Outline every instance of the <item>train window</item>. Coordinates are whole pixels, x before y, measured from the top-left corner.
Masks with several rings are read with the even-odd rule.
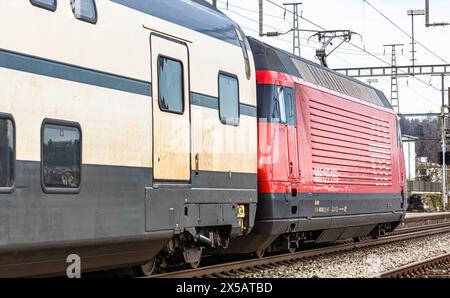
[[[72,9],[72,10],[76,18],[87,22],[95,24],[97,21],[97,11],[96,7],[95,0],[72,0],[70,1]]]
[[[158,78],[159,100],[160,109],[163,111],[180,114],[184,114],[184,80],[183,65],[180,61],[161,56],[158,59]]]
[[[0,192],[9,192],[13,189],[15,174],[15,130],[14,123],[11,116],[2,114],[0,114]]]
[[[35,6],[43,8],[51,11],[55,11],[56,9],[57,4],[56,0],[30,0],[31,3]]]
[[[74,192],[78,192],[80,186],[81,174],[81,129],[78,123],[54,120],[45,120],[42,127],[42,183],[44,191],[49,193],[56,192],[70,193]]]
[[[237,126],[239,125],[239,117],[240,119],[239,110],[239,86],[237,77],[220,73],[219,76],[219,116],[222,123],[225,124]]]
[[[283,90],[285,100],[286,114],[286,123],[290,125],[295,125],[297,124],[296,113],[296,103],[294,95],[294,90],[291,88],[284,87]]]
[[[286,103],[285,98],[284,87],[278,87],[278,100],[280,115],[280,122],[283,123],[287,123],[286,108]]]
[[[403,149],[403,139],[402,135],[401,126],[400,120],[398,120],[397,123],[397,144],[399,148]]]
[[[269,122],[287,124],[297,126],[297,116],[296,107],[295,92],[293,88],[275,85],[267,85],[263,84],[257,86],[258,112],[257,111],[258,117],[262,120]]]

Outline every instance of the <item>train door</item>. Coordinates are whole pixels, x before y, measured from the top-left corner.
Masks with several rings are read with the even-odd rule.
[[[273,126],[274,130],[273,145],[272,143],[273,153],[272,151],[273,180],[286,183],[289,181],[289,172],[288,141],[287,115],[286,108],[285,95],[284,91],[286,87],[274,85],[271,91],[272,101],[272,115],[269,116],[274,120]],[[286,196],[289,191],[286,186]],[[285,197],[286,201],[289,199]]]
[[[297,192],[297,183],[299,178],[298,157],[297,126],[297,119],[295,91],[291,88],[284,88],[284,98],[286,109],[286,122],[287,124],[286,129],[288,162],[288,179],[290,183],[290,186],[288,190],[290,199],[289,213],[291,218],[297,218],[300,211],[300,201]],[[296,228],[291,226],[290,225],[289,229]]]
[[[161,36],[152,34],[151,39],[152,75],[153,121],[153,170],[154,182],[178,182],[190,183],[190,152],[191,148],[190,131],[190,103],[189,80],[189,59],[188,48],[184,43]]]
[[[298,163],[297,142],[296,129],[297,125],[295,100],[294,95],[294,90],[288,87],[278,86],[276,88],[276,96],[274,97],[277,101],[276,106],[279,111],[280,123],[279,146],[278,150],[279,154],[275,155],[278,166],[274,170],[274,174],[279,180],[289,182],[298,179]]]
[[[288,88],[284,88],[284,100],[286,108],[287,135],[288,157],[289,181],[295,181],[299,179],[298,157],[298,153],[297,130],[297,121],[296,104],[296,100],[294,94],[294,89]]]
[[[278,86],[277,91],[278,102],[280,107],[280,122],[282,125],[282,134],[280,134],[280,143],[284,148],[279,151],[284,152],[286,156],[281,160],[284,164],[280,164],[283,171],[283,181],[285,181],[286,203],[284,216],[289,217],[295,217],[298,215],[299,205],[299,200],[297,196],[297,187],[296,183],[299,178],[298,164],[297,139],[297,124],[295,95],[293,88]]]
[[[401,130],[400,121],[396,119],[396,123],[397,143],[397,147],[395,161],[396,159],[398,163],[399,179],[400,190],[401,200],[401,209],[405,208],[407,204],[406,199],[407,186],[406,183],[406,165],[404,156],[403,145],[402,134]]]

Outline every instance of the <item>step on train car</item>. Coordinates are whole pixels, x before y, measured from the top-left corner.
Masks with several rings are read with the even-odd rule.
[[[154,270],[156,254],[162,264],[174,259],[195,267],[199,262],[203,247],[227,247],[229,239],[249,233],[255,218],[257,199],[257,136],[255,71],[251,48],[238,25],[203,1],[171,0],[96,0],[23,0],[0,2],[0,277],[66,274],[67,257],[74,254],[81,258],[81,272],[134,265],[148,275]]]
[[[232,242],[228,251],[237,253],[254,252],[260,257],[267,251],[294,251],[307,241],[319,243],[370,236],[376,237],[396,228],[404,218],[406,207],[406,178],[399,119],[382,92],[369,86],[249,37],[256,65],[258,108],[258,205],[254,229],[249,235]]]

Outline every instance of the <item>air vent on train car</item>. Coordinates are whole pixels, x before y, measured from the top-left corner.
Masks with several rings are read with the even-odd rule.
[[[364,101],[381,106],[385,105],[375,90],[370,87],[346,77],[314,64],[310,63],[291,57],[291,61],[301,75],[303,79],[311,83],[319,85],[328,89],[333,90]]]
[[[371,186],[392,186],[393,180],[393,171],[392,156],[393,146],[390,133],[393,129],[392,122],[372,115],[369,110],[356,112],[340,106],[338,101],[329,101],[325,102],[315,98],[310,98],[310,117],[314,182],[321,184],[329,184]]]

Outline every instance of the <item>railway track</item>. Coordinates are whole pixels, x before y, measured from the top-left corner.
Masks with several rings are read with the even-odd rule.
[[[344,242],[337,245],[324,247],[301,251],[293,253],[269,256],[259,259],[250,259],[219,264],[192,269],[157,274],[150,277],[151,278],[220,278],[233,277],[239,274],[275,268],[284,265],[291,265],[308,258],[319,258],[325,256],[336,254],[347,253],[365,248],[369,248],[388,244],[450,232],[450,221],[446,220],[446,222],[439,222],[422,226],[416,225],[406,226],[379,239],[365,239],[360,242]]]
[[[450,253],[443,255],[439,256],[429,259],[421,261],[388,271],[385,272],[380,275],[381,278],[450,278]]]

